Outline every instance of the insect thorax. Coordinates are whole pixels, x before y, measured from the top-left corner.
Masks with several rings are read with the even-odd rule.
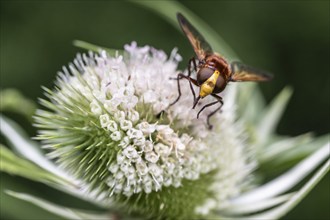
[[[221,74],[225,76],[226,79],[229,79],[231,72],[230,64],[228,63],[226,59],[221,56],[217,54],[213,54],[206,57],[205,62],[205,66],[207,66],[211,68],[219,70]]]

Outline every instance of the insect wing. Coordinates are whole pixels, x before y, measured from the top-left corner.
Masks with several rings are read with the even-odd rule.
[[[232,62],[231,65],[232,72],[230,81],[268,81],[272,79],[273,78],[272,74],[268,73],[264,71],[260,70],[254,68],[239,62]]]
[[[206,55],[209,55],[213,53],[213,51],[211,47],[201,34],[194,28],[191,24],[182,14],[178,13],[177,16],[178,21],[182,29],[186,36],[189,40],[196,54],[198,59],[201,61],[205,59]]]

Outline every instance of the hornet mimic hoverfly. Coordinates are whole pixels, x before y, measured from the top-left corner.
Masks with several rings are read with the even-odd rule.
[[[208,42],[204,38],[182,14],[178,13],[177,18],[181,28],[191,44],[198,59],[197,64],[195,57],[190,59],[188,65],[188,75],[184,75],[183,73],[179,73],[177,77],[178,92],[179,94],[177,98],[170,106],[174,105],[181,97],[180,80],[185,78],[189,81],[191,90],[194,97],[193,110],[199,101],[199,100],[209,95],[213,96],[217,100],[202,107],[200,111],[198,112],[197,117],[198,118],[201,112],[206,108],[219,103],[219,107],[210,113],[207,117],[207,124],[211,130],[212,126],[209,121],[211,116],[221,109],[223,102],[222,98],[218,94],[224,90],[228,82],[253,81],[267,81],[271,79],[272,75],[235,61],[230,63],[222,56],[214,52]],[[196,86],[200,87],[199,95],[196,97],[192,84]],[[191,78],[192,69],[197,72],[197,79]]]

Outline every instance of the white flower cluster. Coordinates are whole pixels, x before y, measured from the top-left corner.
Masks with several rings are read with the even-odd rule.
[[[193,141],[191,137],[185,134],[180,137],[167,125],[153,125],[146,122],[143,122],[136,125],[136,128],[131,128],[125,132],[125,136],[118,145],[122,148],[117,155],[116,162],[110,165],[109,170],[112,174],[109,178],[107,183],[114,191],[114,193],[123,193],[128,196],[142,191],[149,193],[154,190],[157,191],[163,186],[180,186],[182,178],[193,180],[197,179],[200,173],[205,173],[211,170],[215,166],[210,166],[210,161],[203,166],[201,165],[205,159],[203,154],[207,149],[205,145],[197,141]],[[155,140],[150,136],[157,133]]]
[[[178,96],[177,82],[169,79],[177,76],[176,67],[181,58],[174,49],[168,59],[164,52],[147,46],[138,48],[135,42],[130,45],[125,45],[125,51],[128,57],[119,56],[109,57],[104,51],[97,55],[92,54],[80,56],[75,60],[75,66],[70,66],[71,76],[65,68],[61,81],[71,86],[79,95],[66,90],[66,86],[60,85],[61,93],[66,93],[66,97],[77,98],[82,95],[90,104],[90,114],[98,118],[99,126],[108,134],[110,143],[104,143],[117,152],[117,156],[108,167],[110,174],[106,182],[111,190],[111,194],[123,194],[127,196],[143,191],[149,193],[170,186],[179,187],[183,179],[194,180],[198,179],[200,175],[214,170],[218,171],[218,179],[224,180],[228,178],[220,187],[213,187],[216,191],[223,187],[227,190],[215,198],[222,201],[240,191],[239,184],[249,175],[248,158],[243,141],[237,141],[242,132],[238,132],[239,128],[231,125],[236,123],[233,117],[227,117],[226,111],[234,116],[234,110],[231,105],[223,108],[223,113],[212,118],[213,130],[208,130],[205,121],[206,115],[213,109],[206,109],[197,121],[196,116],[197,111],[191,109],[193,101],[188,82],[181,81],[182,98],[176,104],[170,107],[170,105]],[[155,116],[162,111],[165,111],[169,124],[161,124]],[[207,208],[199,207],[197,212],[204,213]],[[233,127],[230,131],[226,133],[226,125]],[[200,104],[207,102],[209,98],[205,98]]]

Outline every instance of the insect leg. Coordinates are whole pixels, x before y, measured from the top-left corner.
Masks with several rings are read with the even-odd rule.
[[[194,57],[193,57],[189,60],[188,67],[188,77],[190,77],[192,72],[191,71],[191,67],[193,67],[193,70],[196,71],[197,71],[197,66],[196,61]]]
[[[185,74],[179,73],[176,79],[177,79],[178,92],[179,94],[177,98],[174,102],[169,105],[170,106],[174,105],[179,100],[181,96],[181,90],[180,83],[180,79],[184,78],[188,80],[190,84],[190,87],[194,97],[194,101],[196,98],[195,93],[193,89],[192,84],[196,85],[196,86],[198,85],[196,80],[191,78],[192,77],[187,76],[183,75]]]
[[[197,117],[198,119],[200,114],[205,108],[206,108],[211,106],[219,102],[217,101],[213,102],[212,102],[208,104],[207,103],[204,107],[203,105],[202,109],[198,112]]]
[[[219,96],[215,94],[210,94],[217,99],[217,101],[209,103],[210,104],[206,104],[199,112],[198,111],[197,118],[199,118],[200,113],[206,108],[211,106],[217,103],[220,103],[220,106],[209,114],[207,117],[207,124],[210,130],[212,127],[212,126],[209,121],[211,116],[213,116],[216,112],[220,110],[223,104],[222,98]]]
[[[193,69],[196,73],[197,69],[196,59],[193,56],[189,61],[188,66],[188,77],[191,79],[191,77],[190,77],[192,72],[191,71],[191,67],[193,67]],[[192,85],[192,81],[190,80],[189,81],[190,89],[191,89],[193,96],[193,103],[196,103],[196,97],[195,92]],[[197,86],[198,86],[197,82],[198,81],[194,80],[195,82],[193,83]]]
[[[196,80],[190,77],[192,72],[191,71],[192,66],[194,69],[192,70],[197,71],[197,67],[195,58],[193,56],[189,61],[187,66],[188,74],[186,77],[183,73],[179,73],[177,77],[178,78],[169,78],[171,79],[175,79],[177,80],[178,92],[179,94],[177,98],[174,102],[169,105],[170,106],[174,105],[180,99],[181,95],[181,89],[179,80],[180,80],[183,78],[187,79],[189,82],[190,88],[193,95],[194,103],[196,99],[196,97],[195,92],[192,85],[193,84],[197,86],[198,86],[198,84]]]

